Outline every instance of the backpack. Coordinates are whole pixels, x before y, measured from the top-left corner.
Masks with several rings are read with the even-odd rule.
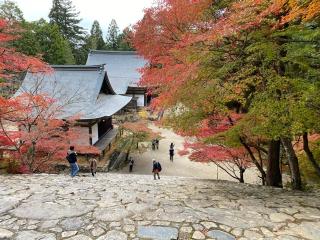
[[[162,168],[160,163],[158,161],[158,165],[157,168],[158,166],[158,171],[161,172]]]
[[[70,160],[70,155],[68,155],[67,154],[66,159],[70,164],[71,158]]]

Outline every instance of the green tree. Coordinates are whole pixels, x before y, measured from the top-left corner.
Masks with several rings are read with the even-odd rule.
[[[131,29],[128,27],[124,29],[122,33],[120,33],[118,39],[119,37],[119,50],[126,51],[133,51],[134,49],[132,45],[130,39],[131,41],[132,34],[133,34]]]
[[[35,56],[41,53],[41,48],[40,43],[37,38],[35,29],[33,28],[35,27],[33,23],[25,22],[21,24],[23,31],[20,33],[22,37],[16,40],[12,43],[13,45],[18,51],[23,53],[27,55]]]
[[[91,40],[90,35],[85,35],[84,38],[83,44],[75,49],[74,48],[73,54],[74,52],[74,57],[77,64],[85,64],[88,56],[88,54],[91,48]]]
[[[38,20],[40,21],[30,23],[26,22],[22,24],[23,31],[21,33],[22,37],[13,42],[13,46],[17,48],[22,53],[35,56],[40,54],[45,62],[52,64],[73,64],[75,63],[71,48],[68,41],[62,36],[57,25],[53,24],[50,24],[43,19]]]
[[[9,21],[10,23],[11,21],[18,22],[24,22],[23,12],[21,10],[17,5],[15,2],[9,0],[5,0],[1,2],[0,9],[0,17],[5,19]]]
[[[98,21],[96,19],[93,23],[90,33],[90,37],[89,42],[90,49],[98,50],[102,50],[105,49],[105,43],[103,39],[103,35],[102,30]]]
[[[52,7],[49,14],[50,24],[56,24],[59,28],[61,33],[69,42],[74,49],[81,44],[83,39],[84,29],[78,24],[82,21],[79,18],[79,12],[76,11],[73,5],[71,0],[53,0]]]
[[[119,28],[115,20],[113,18],[111,22],[109,25],[107,33],[106,42],[107,48],[111,50],[118,50],[119,48]]]
[[[36,37],[38,41],[40,46],[40,50],[43,55],[43,60],[51,64],[57,64],[61,65],[66,64],[74,64],[75,62],[74,58],[72,54],[72,50],[69,43],[61,34],[58,26],[54,24],[50,24],[43,20],[41,20],[35,23],[35,27]]]

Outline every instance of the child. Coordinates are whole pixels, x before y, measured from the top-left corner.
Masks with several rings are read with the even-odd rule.
[[[97,168],[97,160],[94,158],[90,158],[90,160],[89,160],[91,172],[93,177],[95,176]]]

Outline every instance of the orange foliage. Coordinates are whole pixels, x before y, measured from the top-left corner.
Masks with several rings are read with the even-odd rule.
[[[179,46],[186,33],[200,27],[195,25],[201,20],[203,11],[209,7],[211,1],[206,0],[198,1],[174,0],[164,0],[158,2],[157,6],[145,10],[145,15],[143,19],[137,23],[134,28],[135,32],[133,39],[133,43],[139,54],[149,61],[150,65],[141,70],[143,76],[141,84],[163,94],[158,97],[161,103],[169,102],[174,99],[175,92],[181,85],[194,71],[193,64],[188,61],[185,54],[181,54],[179,50]],[[154,88],[154,86],[160,87],[156,90]]]
[[[289,12],[282,20],[282,24],[296,19],[297,18],[301,18],[305,21],[308,21],[316,18],[320,16],[320,0],[310,0],[306,3],[296,0],[290,0],[284,2],[288,2]]]
[[[153,139],[159,137],[159,133],[157,133],[153,131],[148,127],[148,123],[145,121],[141,121],[141,120],[137,122],[126,122],[122,124],[121,128],[122,128],[127,131],[131,132],[135,134],[139,134],[143,133],[147,134],[147,138],[149,139]]]
[[[298,17],[304,20],[310,20],[318,17],[320,10],[320,4],[319,0],[311,0],[305,4],[301,4],[296,0],[254,0],[236,1],[227,8],[220,11],[220,16],[215,18],[207,14],[213,1],[201,0],[196,1],[180,0],[159,0],[157,6],[145,10],[144,18],[135,25],[134,29],[133,44],[139,53],[149,62],[149,66],[144,67],[141,71],[143,75],[141,84],[151,89],[160,96],[153,102],[153,106],[167,106],[174,105],[177,100],[178,92],[185,82],[196,77],[198,72],[198,60],[209,51],[213,44],[218,48],[223,39],[227,37],[237,36],[239,33],[259,27],[262,25],[267,25],[271,28],[281,28],[285,22],[291,21]]]
[[[68,122],[54,118],[59,111],[59,107],[54,107],[54,100],[44,96],[28,94],[24,94],[11,99],[5,99],[0,97],[0,143],[9,148],[15,150],[11,152],[12,158],[19,159],[21,164],[29,169],[27,170],[31,172],[46,171],[52,161],[60,159],[65,159],[66,151],[68,150],[69,142],[73,140],[76,134],[71,129],[67,130],[73,123],[72,121]]]

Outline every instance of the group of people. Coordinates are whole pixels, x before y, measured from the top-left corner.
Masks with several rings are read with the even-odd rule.
[[[79,167],[77,161],[77,154],[75,150],[74,146],[70,146],[70,148],[67,153],[66,159],[67,159],[70,165],[70,173],[71,177],[73,177],[77,175],[79,171]],[[161,179],[159,174],[162,170],[162,168],[160,162],[159,162],[154,159],[153,160],[153,166],[152,170],[154,177],[155,181],[157,176],[159,178],[157,179]],[[89,162],[90,166],[90,169],[92,176],[96,176],[97,166],[97,160],[94,158],[90,158]],[[169,153],[170,161],[172,161],[173,163],[174,149],[174,143],[171,143],[169,147]],[[153,139],[152,142],[152,150],[159,149],[159,140],[157,139]],[[129,162],[129,172],[133,172],[134,161],[132,157],[130,157]]]
[[[158,151],[159,147],[159,139],[153,139],[151,143],[152,143],[152,150],[156,150],[157,149]]]
[[[171,143],[169,149],[169,157],[170,161],[172,161],[173,163],[174,151],[174,143]],[[153,139],[151,143],[152,143],[152,150],[156,150],[157,149],[158,151],[159,147],[159,140],[157,139]]]
[[[70,146],[69,150],[68,150],[66,158],[68,161],[70,165],[70,173],[71,177],[73,177],[77,175],[80,169],[77,162],[77,154],[75,151],[74,146]],[[89,159],[90,169],[92,176],[94,176],[96,175],[97,167],[97,161],[95,158],[91,158]]]

